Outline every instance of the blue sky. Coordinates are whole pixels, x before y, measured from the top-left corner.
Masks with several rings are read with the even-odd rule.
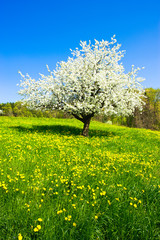
[[[88,0],[56,0],[31,0],[26,1],[12,0],[0,0],[0,103],[5,102],[15,102],[21,98],[17,93],[19,89],[16,84],[20,82],[19,69],[23,74],[28,73],[33,77],[38,78],[38,73],[42,73],[47,74],[46,67],[47,63],[51,70],[55,68],[56,62],[67,59],[70,54],[70,48],[73,49],[79,46],[80,40],[92,41],[96,40],[109,40],[115,33],[118,43],[122,44],[121,49],[127,51],[122,61],[127,72],[131,69],[132,64],[141,67],[145,66],[145,69],[140,72],[140,76],[147,78],[143,83],[144,87],[160,88],[160,0],[147,1],[141,0],[128,1]]]

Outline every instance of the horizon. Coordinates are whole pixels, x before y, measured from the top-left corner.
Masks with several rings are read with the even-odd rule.
[[[56,63],[63,60],[66,61],[70,55],[70,49],[74,49],[79,46],[80,40],[87,41],[91,40],[92,44],[94,39],[100,40],[104,39],[110,41],[111,37],[115,34],[118,43],[122,44],[121,49],[126,51],[124,58],[122,60],[126,72],[130,71],[132,63],[136,67],[145,67],[145,69],[140,71],[139,76],[143,77],[147,80],[141,83],[144,88],[160,88],[160,3],[158,0],[137,2],[137,0],[133,3],[115,1],[114,5],[110,2],[104,0],[94,1],[72,1],[50,1],[36,0],[33,2],[30,0],[26,3],[18,1],[6,1],[1,3],[0,18],[0,24],[1,28],[0,39],[0,103],[15,102],[21,99],[17,92],[19,89],[17,86],[21,79],[18,73],[19,69],[24,74],[28,73],[31,77],[38,78],[38,73],[47,74],[46,63],[50,69],[55,69]]]

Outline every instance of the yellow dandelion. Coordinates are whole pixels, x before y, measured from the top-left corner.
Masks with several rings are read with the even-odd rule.
[[[37,225],[37,229],[40,230],[41,229],[41,225]]]
[[[34,232],[38,232],[38,228],[36,226],[34,229]]]
[[[71,221],[71,215],[68,216],[68,221]]]
[[[106,191],[102,191],[100,194],[101,196],[105,196],[106,195]]]
[[[76,223],[74,222],[73,221],[73,226],[76,227]]]
[[[98,218],[98,216],[95,216],[95,220],[99,219]]]
[[[59,214],[63,212],[64,211],[61,210],[57,211],[57,214]]]
[[[22,236],[20,232],[18,235],[18,240],[22,240],[23,237]]]
[[[38,218],[38,221],[41,222],[43,221],[42,218]]]

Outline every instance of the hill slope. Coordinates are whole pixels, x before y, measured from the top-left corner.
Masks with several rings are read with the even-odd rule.
[[[82,125],[77,121],[73,119],[67,120],[57,119],[15,118],[0,117],[0,209],[0,239],[21,239],[21,235],[25,239],[86,239],[160,239],[160,132],[153,131],[142,129],[133,129],[103,124],[98,122],[91,122],[90,137],[86,138],[80,136]]]

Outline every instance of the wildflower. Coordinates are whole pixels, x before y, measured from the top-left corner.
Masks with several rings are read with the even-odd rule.
[[[74,222],[73,221],[73,226],[76,227],[76,223]]]
[[[41,225],[37,225],[37,229],[40,230],[41,229]]]
[[[106,195],[106,191],[102,191],[100,194],[101,196],[105,196]]]
[[[71,215],[67,215],[69,216],[65,217],[66,222],[67,221],[71,221],[72,216]]]
[[[117,184],[118,187],[122,187],[122,184]]]
[[[18,240],[22,240],[23,237],[22,236],[20,232],[18,235]]]
[[[111,205],[110,199],[109,201],[108,199],[108,204]]]
[[[37,227],[35,227],[34,230],[34,232],[38,232],[39,231]]]
[[[43,221],[42,218],[38,218],[38,221],[41,222]]]
[[[132,205],[136,208],[137,208],[137,204]]]
[[[95,216],[95,220],[99,219],[98,218],[98,216]]]
[[[59,210],[58,212],[57,210],[57,214],[59,214],[63,212],[63,210]]]

